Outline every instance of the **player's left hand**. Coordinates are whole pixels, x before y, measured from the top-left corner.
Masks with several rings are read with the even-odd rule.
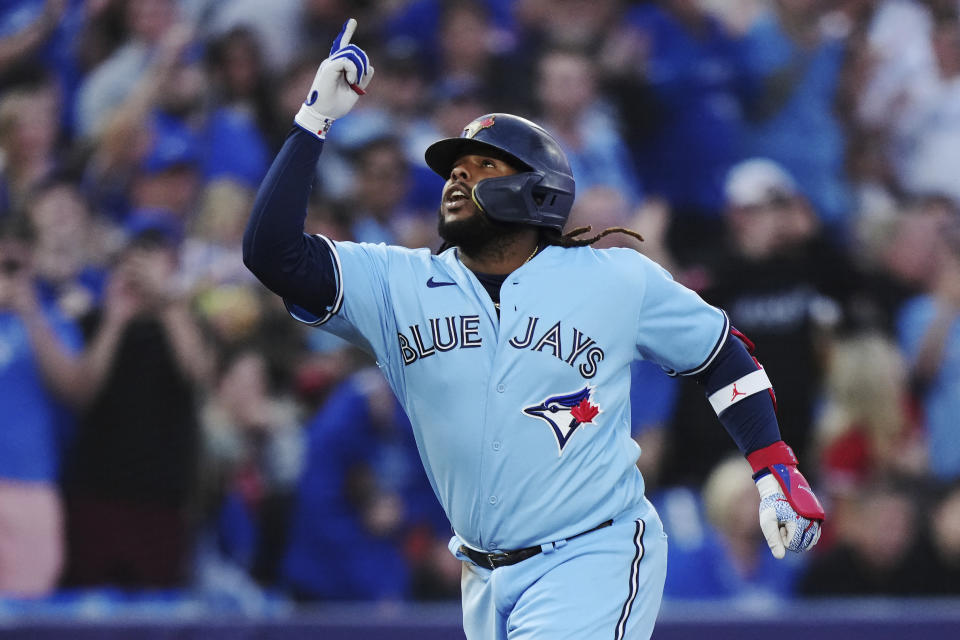
[[[782,440],[774,444],[754,452],[747,456],[755,473],[756,483],[761,499],[759,510],[760,526],[773,555],[780,560],[784,557],[786,550],[801,552],[813,547],[820,538],[822,523],[825,517],[825,512],[804,476],[797,470],[797,460],[792,450]]]
[[[807,518],[798,514],[771,473],[756,480],[761,499],[759,514],[760,526],[773,555],[780,560],[785,556],[785,551],[802,552],[814,546],[820,538],[822,520]]]
[[[325,137],[326,132],[334,120],[347,114],[354,106],[374,75],[374,69],[364,51],[350,42],[358,22],[351,18],[346,21],[331,48],[329,57],[321,63],[306,99],[295,117],[296,123],[321,138]]]

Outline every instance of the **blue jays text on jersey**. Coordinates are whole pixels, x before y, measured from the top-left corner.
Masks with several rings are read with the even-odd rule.
[[[403,331],[398,332],[398,341],[404,365],[409,365],[420,359],[459,348],[475,348],[483,346],[479,331],[480,316],[476,315],[462,315],[428,319],[429,333],[418,324],[411,325],[407,334]],[[545,331],[538,332],[537,327],[542,318],[531,316],[524,331],[510,339],[508,344],[515,349],[529,349],[536,352],[548,353],[577,369],[584,378],[591,378],[596,375],[599,362],[603,360],[604,354],[603,349],[597,345],[595,340],[573,326],[569,342],[565,342],[562,321],[558,321]],[[564,350],[564,344],[568,344],[568,350]]]
[[[636,512],[645,504],[642,479],[635,465],[639,450],[630,435],[630,362],[646,358],[675,373],[694,374],[706,367],[719,350],[728,331],[726,315],[674,281],[663,269],[634,250],[549,247],[505,278],[500,293],[500,314],[477,277],[460,262],[454,248],[439,254],[390,246],[327,241],[332,249],[339,292],[324,318],[310,318],[291,305],[293,317],[322,327],[370,351],[408,414],[427,475],[459,538],[479,550],[515,549],[572,536],[629,510]]]

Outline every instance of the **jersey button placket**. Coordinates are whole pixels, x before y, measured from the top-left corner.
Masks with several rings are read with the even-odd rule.
[[[502,380],[489,388],[488,393],[495,392],[490,399],[491,406],[499,406],[504,400],[501,396],[507,392],[507,385],[504,381],[510,372],[510,368],[503,363],[504,357],[509,361],[512,349],[508,343],[510,336],[501,330],[498,334],[494,359],[494,366],[491,376],[492,380]],[[499,437],[500,420],[485,423],[485,437],[493,454],[499,458],[503,449],[502,441]],[[513,313],[513,302],[509,291],[506,296],[507,288],[506,283],[501,289],[501,314],[498,329],[510,324],[506,317]],[[486,503],[488,507],[499,511],[501,500],[500,496],[487,493]],[[496,491],[501,488],[494,482],[483,482],[483,489],[487,491]],[[499,547],[499,540],[491,540],[487,541],[487,548],[495,549]],[[490,524],[497,522],[495,517]]]

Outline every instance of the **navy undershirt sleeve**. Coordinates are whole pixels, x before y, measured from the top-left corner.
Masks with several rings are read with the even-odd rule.
[[[324,142],[298,126],[294,126],[260,186],[243,239],[243,260],[248,269],[269,289],[289,302],[321,317],[334,302],[337,294],[337,276],[330,247],[325,241],[303,232],[309,196],[314,179],[316,166]]]
[[[752,395],[730,406],[720,413],[719,420],[735,442],[742,453],[746,455],[781,440],[781,436],[772,398],[766,390]],[[731,334],[727,338],[722,348],[708,368],[696,376],[696,380],[705,387],[707,396],[748,374],[757,370],[757,365],[742,341]]]

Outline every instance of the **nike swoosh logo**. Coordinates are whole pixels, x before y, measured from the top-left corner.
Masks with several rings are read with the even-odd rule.
[[[431,276],[426,283],[429,288],[435,288],[445,286],[453,286],[457,283],[454,282],[436,281]]]

